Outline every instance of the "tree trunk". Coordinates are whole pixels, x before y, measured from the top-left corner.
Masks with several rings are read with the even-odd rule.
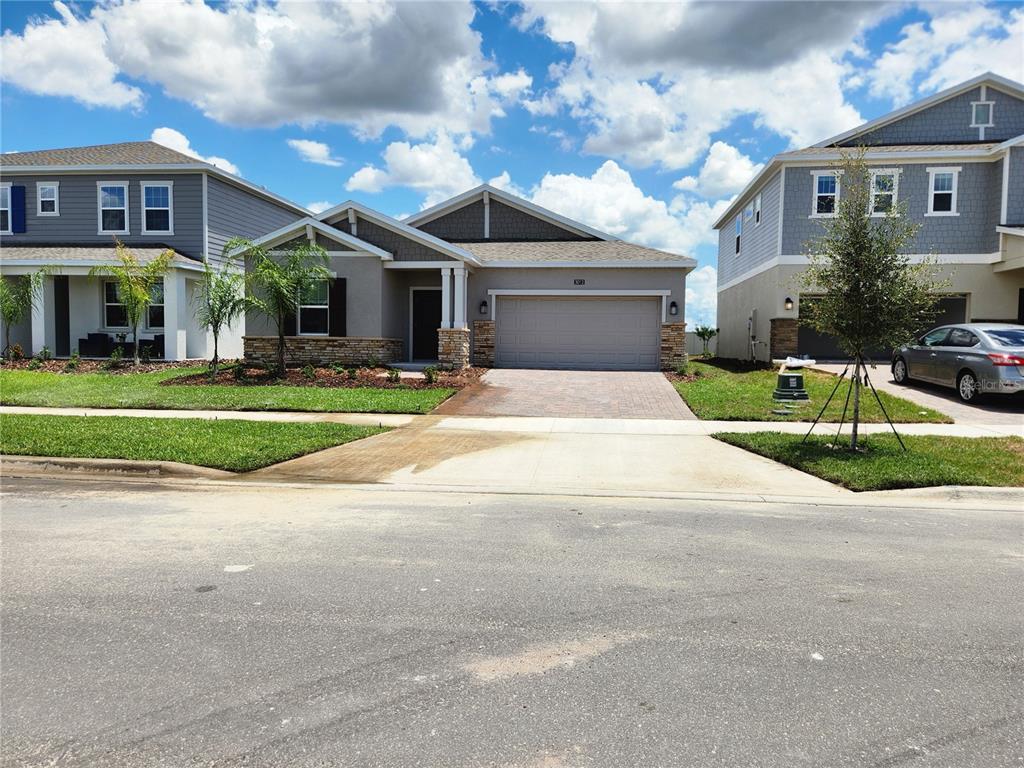
[[[134,324],[132,329],[133,341],[133,354],[134,366],[139,366],[140,362],[139,348],[138,325]]]
[[[856,359],[853,381],[853,411],[851,425],[851,441],[850,446],[852,450],[856,451],[858,446],[859,408],[860,402],[861,379],[860,375],[862,360],[859,354]]]
[[[284,379],[285,373],[285,344],[284,325],[285,319],[283,315],[279,315],[277,324],[278,334],[277,359],[278,376]]]
[[[11,324],[7,322],[4,323],[5,329],[5,346],[3,350],[3,356],[9,360],[11,351],[10,336],[10,328]]]
[[[213,333],[213,356],[211,361],[210,376],[211,383],[215,382],[218,369],[218,342],[219,334],[215,330]]]

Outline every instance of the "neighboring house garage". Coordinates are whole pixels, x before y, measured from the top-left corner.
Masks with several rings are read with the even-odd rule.
[[[624,297],[602,296],[572,297],[507,295],[496,297],[495,367],[622,370],[658,370],[660,362],[661,297]]]

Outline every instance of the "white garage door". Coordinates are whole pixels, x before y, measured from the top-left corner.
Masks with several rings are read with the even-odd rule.
[[[661,298],[530,298],[498,297],[496,311],[496,340],[495,358],[497,367],[615,370],[657,370],[659,366]]]

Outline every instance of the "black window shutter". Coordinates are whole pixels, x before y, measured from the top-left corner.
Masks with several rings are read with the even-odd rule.
[[[343,337],[347,335],[346,326],[346,278],[335,278],[330,282],[329,303],[329,335]]]
[[[293,336],[297,335],[297,324],[296,315],[293,313],[289,313],[285,315],[284,322],[284,336]]]
[[[10,203],[11,229],[12,233],[22,233],[26,232],[26,219],[25,186],[12,186],[10,189]]]

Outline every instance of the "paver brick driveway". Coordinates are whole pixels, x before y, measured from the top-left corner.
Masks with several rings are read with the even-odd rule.
[[[695,418],[670,383],[661,373],[651,372],[523,370],[519,369],[491,369],[477,384],[458,393],[433,412],[442,415],[475,416],[523,416],[577,418],[654,419],[691,419]]]

